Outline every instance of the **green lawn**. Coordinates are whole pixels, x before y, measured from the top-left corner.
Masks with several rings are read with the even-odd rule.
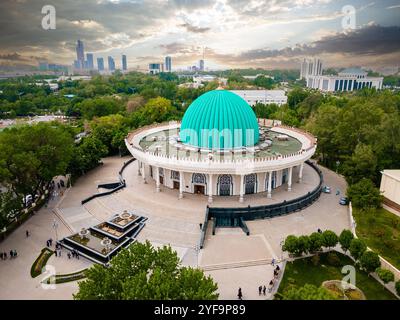
[[[380,209],[373,209],[365,211],[361,211],[353,208],[353,216],[357,223],[356,230],[357,236],[365,242],[369,247],[387,260],[397,268],[400,269],[400,218],[392,213],[382,208]]]
[[[336,266],[329,265],[326,258],[328,253],[324,253],[320,255],[320,260],[319,264],[315,265],[312,262],[312,258],[307,258],[295,260],[294,262],[288,262],[286,265],[284,274],[278,292],[280,295],[292,286],[301,287],[308,283],[320,287],[324,281],[331,280],[341,280],[344,276],[341,272],[342,266],[347,265],[353,265],[353,261],[348,257],[340,253],[337,253],[341,263]],[[356,268],[356,286],[361,290],[362,290],[368,300],[396,300],[395,296],[387,290],[378,282],[373,278],[368,276],[365,272],[361,271]]]

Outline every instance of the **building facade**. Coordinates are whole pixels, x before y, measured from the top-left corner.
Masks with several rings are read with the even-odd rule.
[[[82,41],[80,40],[77,41],[76,50],[77,59],[75,62],[75,67],[78,69],[84,69],[85,64],[84,45]]]
[[[148,68],[148,72],[151,74],[157,74],[161,72],[164,72],[164,64],[162,63],[150,63]]]
[[[128,67],[127,69],[127,57],[126,55],[122,55],[122,69],[123,71],[127,71]]]
[[[141,128],[129,134],[125,141],[128,150],[138,161],[138,173],[146,183],[150,179],[155,181],[156,191],[160,191],[161,185],[173,189],[178,189],[179,199],[186,193],[202,194],[208,196],[208,201],[212,202],[214,196],[239,196],[239,201],[243,202],[245,194],[249,194],[265,192],[267,197],[271,198],[273,189],[284,186],[290,193],[293,181],[302,182],[304,162],[311,158],[316,148],[316,139],[311,135],[298,129],[281,126],[273,121],[262,119],[257,120],[253,111],[247,102],[234,93],[223,90],[214,90],[206,93],[195,100],[188,108],[181,123],[174,122]]]
[[[97,58],[97,63],[98,71],[100,72],[104,71],[104,59],[102,57],[98,57],[100,58]]]
[[[286,94],[284,90],[232,90],[230,91],[242,97],[251,107],[258,103],[267,104],[273,104],[282,105],[287,103],[287,98]]]
[[[167,72],[171,72],[172,70],[172,58],[169,56],[168,55],[165,59],[165,71]]]
[[[115,63],[114,59],[110,56],[108,56],[108,67],[109,71],[115,71]]]
[[[384,203],[389,206],[400,211],[400,170],[382,170],[382,175],[380,187],[381,192],[384,197]]]

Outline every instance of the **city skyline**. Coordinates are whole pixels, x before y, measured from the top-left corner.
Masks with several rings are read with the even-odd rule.
[[[40,0],[28,6],[27,1],[1,1],[0,33],[3,45],[0,49],[0,65],[37,65],[40,60],[69,65],[75,55],[76,39],[84,41],[86,51],[93,53],[95,57],[128,55],[128,65],[144,67],[160,57],[171,56],[175,67],[183,69],[202,58],[204,47],[207,66],[212,69],[240,67],[283,68],[297,68],[304,57],[320,56],[328,67],[344,67],[355,65],[366,67],[398,67],[400,48],[400,6],[398,1],[390,0],[375,2],[356,0],[351,2],[323,0],[271,1],[212,0],[202,1],[146,1],[135,3],[125,0],[114,1],[76,0],[72,6],[69,2],[57,0],[52,1],[57,13],[57,30],[43,30],[39,24],[42,18],[41,9],[45,2]],[[349,4],[354,10],[354,28],[344,28],[343,24],[346,20],[346,8]]]

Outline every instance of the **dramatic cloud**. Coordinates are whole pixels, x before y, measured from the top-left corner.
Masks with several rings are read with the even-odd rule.
[[[173,56],[174,66],[192,65],[202,56],[202,48],[206,47],[206,66],[229,67],[252,66],[258,67],[293,66],[304,56],[321,55],[328,61],[352,63],[358,58],[364,63],[386,63],[394,65],[398,63],[395,53],[399,52],[399,35],[400,13],[397,0],[388,0],[383,4],[366,0],[352,0],[357,14],[357,29],[344,33],[341,23],[343,16],[342,8],[347,2],[325,0],[70,0],[31,0],[0,0],[0,64],[20,62],[34,64],[43,59],[53,62],[71,64],[75,58],[75,46],[78,39],[83,40],[86,52],[92,52],[98,56],[127,54],[129,65],[143,65],[152,61],[162,61],[165,54]],[[57,30],[43,30],[41,26],[41,8],[48,4],[55,6],[57,15]],[[376,24],[370,25],[372,16]]]

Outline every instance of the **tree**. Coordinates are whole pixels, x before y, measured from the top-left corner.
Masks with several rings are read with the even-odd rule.
[[[379,208],[381,205],[383,197],[380,193],[379,189],[375,187],[372,181],[364,178],[358,182],[348,187],[347,191],[347,195],[350,200],[355,208],[363,209],[374,208]]]
[[[339,242],[342,248],[346,253],[348,249],[349,250],[351,243],[354,237],[353,233],[349,230],[343,230],[339,236]]]
[[[290,235],[288,236],[287,236],[283,245],[282,249],[290,254],[294,254],[298,255],[298,238],[294,235]]]
[[[264,75],[261,75],[256,78],[255,77],[254,83],[256,86],[265,88],[266,89],[271,89],[273,88],[274,80],[269,77],[265,77]]]
[[[309,284],[305,284],[304,286],[299,288],[295,287],[290,288],[283,293],[283,300],[335,300],[335,297],[326,289],[322,287],[317,287],[313,285]]]
[[[12,191],[7,191],[5,192],[0,192],[0,229],[4,228],[9,222],[11,218],[17,214],[22,208],[22,198],[14,195]]]
[[[207,278],[202,270],[189,267],[184,267],[180,266],[178,257],[176,252],[172,250],[170,246],[164,246],[159,248],[155,248],[147,241],[143,243],[136,242],[125,249],[122,249],[120,253],[112,259],[109,267],[105,268],[99,265],[95,265],[86,271],[87,279],[79,283],[79,289],[78,293],[74,295],[74,299],[81,300],[118,300],[133,299],[148,300],[155,299],[159,300],[180,299],[186,299],[213,300],[218,299],[217,286],[209,275]]]
[[[349,183],[352,184],[359,182],[362,178],[374,179],[376,173],[377,161],[377,157],[372,148],[372,146],[359,143],[356,147],[354,152],[350,159],[345,161],[343,165],[343,174],[346,176]]]
[[[313,252],[320,251],[322,246],[323,246],[323,238],[322,234],[318,232],[314,232],[309,236],[310,244],[310,251]]]
[[[48,123],[40,123],[35,125],[28,125],[4,130],[0,135],[0,182],[10,190],[17,196],[22,197],[28,194],[34,195],[39,193],[55,176],[65,174],[73,152],[73,137],[63,125]]]
[[[372,251],[365,251],[362,255],[360,259],[360,263],[363,268],[369,273],[370,273],[376,270],[381,264],[378,254]]]
[[[337,245],[338,241],[338,237],[333,231],[327,230],[322,233],[322,242],[324,247],[328,247],[329,248],[334,247]]]
[[[301,88],[296,88],[294,89],[288,93],[288,106],[292,109],[296,109],[297,105],[307,98],[309,94],[307,91]]]
[[[355,260],[359,260],[368,247],[366,245],[362,240],[355,238],[351,240],[351,241],[349,249],[351,255]]]
[[[394,275],[390,270],[384,269],[380,267],[379,266],[376,270],[376,272],[380,279],[386,284],[395,280]]]
[[[298,254],[300,255],[303,253],[308,253],[310,249],[310,240],[308,236],[304,235],[303,235],[299,237],[298,238],[297,244],[298,248]]]

